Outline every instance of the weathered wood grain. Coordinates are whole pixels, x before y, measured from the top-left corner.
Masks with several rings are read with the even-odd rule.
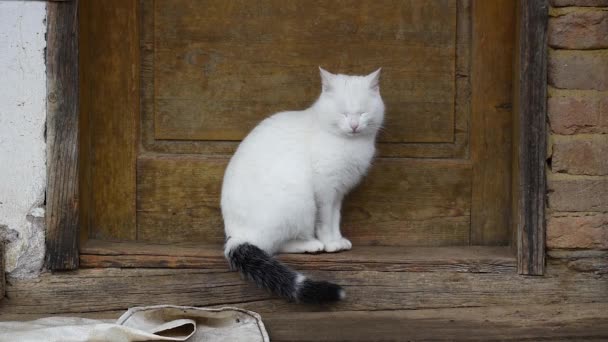
[[[547,268],[546,276],[536,277],[497,273],[413,272],[342,271],[305,271],[312,278],[334,281],[345,287],[348,299],[339,304],[321,307],[291,304],[271,296],[264,291],[240,279],[236,273],[207,270],[182,269],[178,270],[158,269],[83,269],[78,271],[44,275],[36,281],[11,280],[5,300],[0,305],[1,315],[20,314],[44,314],[97,312],[123,310],[131,306],[157,304],[191,305],[196,306],[233,305],[265,313],[400,310],[436,308],[490,306],[502,306],[561,305],[608,302],[608,278],[596,274],[570,271],[565,265],[557,264]]]
[[[304,68],[318,50],[312,49],[336,34],[344,35],[344,55],[370,54],[369,60],[387,57],[371,53],[381,48],[363,52],[347,50],[347,44],[358,44],[362,38],[370,47],[399,43],[396,53],[407,47],[411,56],[400,57],[399,63],[388,64],[388,81],[399,84],[387,87],[397,91],[404,102],[395,107],[407,109],[410,104],[430,104],[426,114],[450,102],[450,138],[445,141],[431,139],[425,143],[406,143],[388,132],[384,144],[380,144],[380,155],[399,157],[410,154],[418,159],[381,158],[359,190],[350,197],[345,207],[344,230],[355,244],[417,246],[467,245],[471,243],[471,190],[477,189],[487,196],[472,196],[478,200],[476,217],[486,219],[486,211],[501,218],[509,219],[508,206],[487,208],[479,203],[496,202],[485,189],[494,189],[489,170],[494,167],[474,166],[485,175],[473,180],[469,155],[481,156],[481,152],[469,148],[470,107],[470,66],[476,57],[471,51],[472,29],[483,31],[484,27],[471,28],[471,7],[469,1],[428,2],[424,3],[402,2],[396,5],[383,2],[371,4],[355,3],[331,20],[343,18],[345,23],[353,22],[357,30],[352,32],[322,20],[315,24],[305,18],[336,4],[323,4],[300,16],[292,14],[302,5],[293,1],[280,6],[243,3],[233,7],[210,2],[202,11],[203,2],[181,0],[177,3],[142,1],[141,80],[142,109],[141,136],[144,150],[138,163],[137,194],[137,238],[142,241],[159,242],[199,241],[203,243],[220,244],[224,239],[219,204],[219,191],[226,155],[233,152],[241,131],[250,129],[238,126],[247,120],[242,112],[237,117],[238,125],[231,122],[237,109],[250,105],[262,108],[271,100],[281,105],[292,76],[303,84],[318,77],[315,67],[309,76]],[[205,108],[214,108],[206,124],[223,126],[210,129],[213,136],[193,138],[182,132],[167,140],[157,135],[164,125],[178,124],[185,116],[187,129],[199,130],[197,111]],[[265,33],[276,11],[285,14],[286,35],[277,38],[273,33],[252,35],[255,30]],[[298,64],[281,63],[282,73],[272,72],[278,66],[257,60],[275,56],[277,60],[290,48],[300,51],[293,58]],[[492,51],[508,50],[510,41],[486,39],[484,47]],[[277,93],[262,91],[270,74],[283,84]],[[424,131],[424,124],[400,114],[397,124],[386,123],[402,132],[399,122],[415,122],[419,131]],[[386,19],[375,32],[370,31],[368,19],[381,15]],[[492,146],[478,141],[477,145],[485,154],[473,162],[484,161],[492,152]],[[492,231],[509,228],[485,222],[480,234],[492,235]],[[409,40],[394,35],[396,27],[405,21],[413,28],[403,33]],[[317,41],[313,41],[306,29],[311,25],[324,28]],[[438,92],[450,89],[450,99],[446,103],[437,100],[442,94],[426,91],[427,84]],[[259,52],[258,47],[280,45],[290,41],[288,49]],[[244,67],[256,61],[254,69],[268,71],[251,77],[255,84],[248,83],[250,70]],[[188,156],[169,156],[182,152],[221,156],[216,157]],[[395,8],[415,10],[417,16],[395,13]],[[348,70],[357,66],[341,59],[337,66]],[[449,85],[432,77],[451,73]],[[239,97],[231,99],[224,96],[237,86]],[[164,123],[157,115],[166,104],[168,109]],[[126,224],[124,230],[128,240],[133,238],[131,225]],[[433,157],[462,159],[443,161],[419,160]],[[222,96],[223,101],[209,101],[204,92],[213,97]],[[489,129],[483,132],[492,139],[509,135],[492,135]],[[208,139],[201,145],[186,139]],[[418,83],[417,88],[407,88],[410,81]],[[231,18],[239,18],[238,24],[230,25]],[[200,18],[210,19],[203,25],[198,24]],[[501,196],[508,196],[508,192],[494,191]],[[432,19],[419,21],[416,17],[427,17]],[[166,154],[158,154],[160,144]],[[497,243],[489,238],[484,243]],[[301,91],[316,92],[304,87]],[[508,118],[508,112],[498,110]],[[508,32],[509,25],[500,32]],[[368,18],[360,13],[371,13]]]
[[[221,154],[232,153],[236,147],[236,141],[216,140],[181,140],[188,139],[176,134],[173,140],[156,140],[154,136],[154,130],[160,126],[154,124],[156,107],[155,85],[167,88],[162,84],[169,84],[173,87],[187,86],[184,82],[177,82],[159,84],[155,70],[163,67],[172,78],[177,70],[185,69],[176,64],[187,65],[191,69],[195,67],[196,71],[184,71],[182,77],[178,75],[178,78],[189,80],[200,77],[197,70],[208,70],[207,65],[213,65],[213,73],[218,68],[222,68],[222,63],[218,62],[219,55],[216,50],[209,51],[200,49],[196,49],[189,53],[179,53],[179,58],[170,58],[169,63],[160,63],[156,61],[155,52],[155,46],[160,45],[159,41],[167,41],[168,47],[161,48],[161,54],[171,54],[170,49],[185,49],[184,44],[194,44],[193,39],[208,39],[214,44],[221,40],[217,28],[213,26],[202,28],[197,27],[191,28],[192,24],[180,19],[180,37],[195,37],[183,43],[184,39],[175,38],[176,30],[161,30],[161,34],[170,37],[164,40],[155,38],[155,30],[161,24],[155,24],[154,15],[155,8],[152,1],[143,1],[142,5],[143,17],[143,41],[142,45],[143,53],[142,65],[143,105],[142,137],[144,145],[148,150],[165,153],[188,153]],[[468,127],[469,115],[468,106],[470,87],[468,80],[469,52],[470,46],[469,42],[470,36],[469,32],[470,20],[469,1],[456,1],[456,32],[452,32],[452,36],[443,31],[439,32],[406,31],[399,29],[391,39],[389,31],[375,32],[376,40],[394,40],[401,41],[406,36],[417,36],[418,40],[423,39],[425,35],[432,35],[435,42],[441,36],[448,42],[455,44],[456,54],[445,58],[455,59],[456,75],[451,79],[456,93],[454,98],[449,101],[454,101],[455,107],[451,120],[455,120],[455,127],[449,129],[454,139],[449,139],[445,142],[429,143],[380,143],[379,155],[387,157],[413,157],[436,158],[456,158],[465,157],[468,152]],[[266,101],[265,105],[260,113],[243,112],[242,108],[246,107],[242,100],[231,101],[228,106],[223,106],[230,111],[235,111],[233,107],[238,106],[239,113],[238,118],[239,122],[221,130],[214,130],[206,133],[213,135],[217,139],[226,133],[226,129],[233,130],[232,126],[240,131],[242,135],[262,118],[272,113],[275,109],[269,109],[268,106],[286,96],[277,96],[277,91],[284,91],[289,88],[291,94],[295,90],[309,92],[300,102],[299,106],[287,103],[283,106],[279,102],[275,110],[296,109],[307,106],[311,100],[317,96],[318,90],[318,78],[316,70],[316,64],[309,69],[298,71],[291,70],[294,66],[284,62],[280,69],[291,68],[290,73],[281,72],[282,77],[279,81],[283,82],[285,77],[293,77],[298,76],[296,85],[288,84],[256,96],[244,99],[254,105],[260,107],[259,100]],[[389,139],[397,132],[406,132],[399,126],[404,124],[417,126],[409,130],[421,135],[426,129],[422,126],[430,120],[438,121],[431,116],[432,112],[426,113],[423,119],[410,119],[410,115],[400,115],[404,109],[400,109],[396,121],[387,125],[393,127],[386,132],[386,137],[382,136],[381,141]],[[238,27],[233,27],[229,30],[222,31],[224,39],[231,44],[242,44],[242,36],[250,37],[252,31],[244,31],[243,26],[252,25],[254,29],[265,30],[266,26],[262,25],[256,20],[247,17],[244,24]],[[193,108],[199,111],[216,101],[208,101],[203,104],[193,102],[192,107],[184,105],[178,110],[169,110],[168,115],[172,117],[167,119],[167,124],[180,124],[178,120],[173,120],[175,116],[185,115],[186,112],[192,112]],[[223,10],[229,11],[231,15],[237,16],[254,8],[265,8],[271,4],[262,5],[258,4],[249,4],[238,10],[223,8],[206,9],[204,13],[199,14],[206,18],[212,13]],[[252,82],[243,83],[241,78],[236,82],[224,82],[228,83],[209,89],[215,91],[224,91],[231,85],[239,85],[239,95],[243,92],[242,87],[246,86],[256,91],[260,91],[251,84],[259,84]],[[197,83],[179,92],[180,96],[186,95],[196,91],[200,91],[193,95],[194,101],[199,101],[204,91],[200,89],[206,81]],[[235,120],[229,115],[212,115],[214,120],[204,122],[209,125],[224,125],[226,120]],[[364,29],[351,32],[350,36],[362,36],[357,39],[367,39],[370,33]],[[418,100],[426,96],[433,95],[427,91],[422,94],[418,94],[421,84],[405,92],[417,91],[416,96]],[[406,75],[401,79],[394,78],[399,82],[413,82],[416,77]],[[375,8],[362,10],[365,14],[377,7],[384,6],[385,12],[389,2],[371,5]],[[392,15],[384,28],[389,29],[396,24],[392,21],[400,16]],[[226,18],[213,17],[209,23],[219,21],[223,22],[219,26],[226,25]],[[242,118],[254,115],[250,120],[249,126],[243,128]],[[165,17],[169,17],[183,10],[179,9],[167,11]],[[354,17],[353,9],[348,9],[345,14],[346,18]],[[423,46],[428,46],[429,42],[418,44],[414,42],[414,50]],[[437,4],[415,4],[415,7],[433,7]],[[320,11],[325,11],[328,4],[324,2],[323,6],[317,6]],[[408,104],[404,105],[393,105],[392,108],[409,108]],[[201,120],[202,116],[196,117],[189,115],[188,120]],[[308,20],[298,26],[308,27],[312,21]],[[396,7],[413,6],[407,3],[398,3]],[[317,22],[316,26],[325,24],[334,19]],[[299,22],[303,18],[295,18],[291,15],[290,20]],[[272,103],[265,99],[272,93],[273,101]],[[297,28],[295,34],[304,34],[301,28]],[[429,105],[435,106],[437,99],[430,100]],[[192,130],[200,129],[187,124],[187,129]],[[254,67],[263,68],[267,63],[258,64]],[[333,30],[343,31],[343,28],[335,26]],[[167,101],[178,101],[178,98],[171,97]],[[423,21],[418,23],[416,27],[426,25]],[[302,79],[309,84],[301,87]],[[274,11],[286,11],[279,6]],[[260,39],[266,39],[257,37],[251,40],[256,42]],[[202,34],[200,30],[208,30],[207,34]],[[244,63],[241,56],[236,60]],[[296,74],[303,72],[304,76],[300,77]],[[396,90],[395,87],[386,87],[390,90]],[[450,10],[454,6],[451,2],[449,6]],[[410,56],[413,52],[409,52],[404,56]],[[399,56],[399,60],[404,60],[403,56]],[[315,61],[322,57],[316,56]],[[346,50],[341,53],[346,56]],[[348,57],[353,61],[358,59]],[[394,120],[389,115],[389,121]],[[425,10],[424,14],[432,10]],[[347,44],[354,44],[348,40]],[[383,12],[371,15],[376,16]],[[176,20],[170,17],[169,21]],[[300,64],[294,67],[301,68]],[[199,3],[194,7],[200,7]],[[358,67],[355,71],[360,72]],[[438,84],[433,85],[436,89]],[[198,13],[199,9],[193,11]],[[186,17],[177,16],[182,19]],[[409,17],[406,21],[413,19]],[[427,62],[425,69],[429,66]],[[326,37],[326,33],[321,33]],[[217,121],[217,117],[222,118]],[[435,122],[435,126],[440,123]],[[268,19],[264,18],[261,22]]]
[[[460,161],[377,159],[369,174],[355,191],[347,197],[343,210],[342,232],[355,243],[377,245],[418,246],[469,245],[471,177],[471,165]]]
[[[363,245],[431,246],[467,245],[469,236],[471,166],[466,162],[455,161],[380,159],[375,162],[370,173],[360,186],[346,201],[343,211],[343,233],[356,244]],[[223,226],[219,204],[221,184],[227,159],[189,156],[159,156],[151,158],[140,158],[138,165],[138,234],[140,240],[152,242],[174,242],[197,241],[202,243],[221,244],[224,240]]]
[[[470,5],[468,0],[457,1],[455,45],[455,88],[453,141],[430,143],[397,143],[385,142],[385,132],[380,136],[379,151],[378,155],[384,157],[443,158],[467,158],[468,152],[470,109],[470,84],[469,80],[470,56]],[[156,42],[153,29],[146,29],[155,27],[154,16],[154,6],[152,1],[143,1],[142,6],[142,37],[142,97],[142,137],[143,145],[147,150],[161,153],[210,154],[224,154],[233,153],[237,145],[237,141],[199,140],[183,140],[179,137],[174,140],[156,140],[154,135],[155,105],[156,64],[155,51]],[[295,86],[290,84],[278,90],[304,91],[309,98],[302,100],[301,107],[307,106],[318,94],[318,78],[315,65],[312,72],[306,69],[305,81],[310,83],[307,88],[300,87],[301,79]],[[179,54],[184,58],[188,57],[199,64],[191,67],[203,68],[203,63],[213,57],[201,50],[191,55]],[[261,119],[274,111],[265,107],[263,111],[251,121],[250,128]],[[268,93],[261,94],[255,98],[264,99],[270,94],[276,94],[276,88]],[[423,130],[419,120],[411,120],[418,130]],[[399,35],[420,35],[420,32],[407,32],[399,32]],[[202,86],[197,83],[194,87],[184,91],[191,93]],[[409,118],[401,114],[396,120],[396,124]],[[395,106],[391,107],[387,116],[390,121]],[[198,76],[184,73],[186,78],[190,79]],[[296,107],[283,107],[276,110],[297,109]],[[218,123],[223,124],[226,119],[221,115]],[[252,114],[239,112],[239,120],[244,115]],[[171,64],[187,62],[171,60]],[[175,70],[165,67],[171,75]],[[383,39],[393,39],[386,37],[386,31],[382,35]],[[238,34],[251,35],[247,31]],[[260,26],[253,21],[252,26]],[[211,134],[224,134],[221,132],[214,132]],[[199,98],[198,93],[191,97]],[[385,126],[394,126],[390,122]],[[222,19],[212,18],[216,21]],[[209,27],[214,32],[215,28]],[[395,130],[401,130],[398,126]]]
[[[79,244],[86,242],[89,238],[90,221],[92,209],[90,193],[92,193],[91,182],[91,134],[89,134],[91,125],[89,96],[83,96],[89,93],[90,79],[90,72],[86,70],[88,63],[88,55],[91,49],[89,45],[95,42],[85,38],[88,34],[88,30],[81,24],[87,20],[88,10],[86,9],[87,1],[80,1],[86,8],[79,8],[78,27],[79,31],[78,42],[78,67],[79,76],[78,80],[79,94],[79,112],[78,116],[80,133],[78,138],[79,150],[78,160],[79,164],[78,180],[79,202]]]
[[[546,158],[546,109],[547,87],[547,37],[548,5],[546,0],[532,1],[517,1],[517,51],[514,62],[515,83],[514,92],[514,116],[517,140],[514,145],[514,154],[517,158],[514,179],[514,216],[519,273],[542,276],[545,268],[545,212],[546,178],[545,172]]]
[[[154,66],[155,98],[155,134],[157,139],[218,140],[240,140],[262,118],[272,112],[306,107],[319,93],[318,64],[336,72],[365,73],[383,65],[383,93],[392,115],[388,116],[385,140],[389,142],[449,142],[453,141],[455,88],[456,1],[396,2],[383,1],[366,3],[353,1],[349,3],[282,1],[258,3],[236,1],[227,6],[220,2],[181,0],[171,2],[155,1],[153,29],[155,38]]]
[[[347,271],[429,272],[515,273],[515,257],[507,247],[443,247],[437,248],[415,247],[356,246],[353,250],[341,253],[327,253],[315,255],[288,254],[278,255],[280,260],[298,269]],[[81,267],[158,268],[162,267],[175,268],[227,269],[227,263],[223,254],[222,245],[203,245],[190,243],[172,244],[159,244],[124,242],[107,242],[96,240],[90,240],[81,249]]]
[[[469,341],[473,340],[482,341],[495,340],[512,341],[549,339],[553,341],[591,340],[603,340],[608,338],[608,303],[585,303],[585,304],[481,307],[362,312],[352,311],[324,313],[320,312],[263,314],[262,318],[272,341],[430,341]],[[106,311],[86,313],[71,313],[72,316],[96,319],[117,319],[124,311]],[[1,320],[27,320],[41,318],[41,314],[3,314]]]
[[[139,241],[162,242],[175,242],[194,241],[202,243],[209,243],[222,244],[225,240],[220,207],[220,194],[223,175],[227,162],[225,158],[185,157],[167,156],[166,157],[140,158],[138,162],[137,200],[138,232]]]
[[[468,125],[471,119],[467,118],[460,119],[456,117],[457,123],[462,121],[464,128],[456,127],[454,142],[446,143],[377,143],[378,157],[402,158],[449,159],[460,159],[467,158],[469,154],[469,138]],[[235,141],[213,141],[179,140],[156,140],[150,132],[155,123],[148,116],[145,110],[141,113],[144,117],[142,121],[142,142],[145,149],[144,153],[148,155],[159,154],[186,154],[223,155],[233,154],[235,152],[239,142]],[[152,107],[143,102],[143,107]]]
[[[47,4],[47,43],[46,54],[47,88],[47,181],[46,204],[46,266],[55,271],[78,268],[78,240],[79,212],[78,173],[79,97],[78,74],[78,1],[72,2],[55,2]]]
[[[552,341],[573,340],[599,340],[608,339],[608,303],[584,304],[535,306],[529,307],[515,306],[476,308],[437,309],[404,311],[350,312],[271,314],[262,315],[272,341],[458,341],[514,341],[547,339]]]
[[[472,85],[471,155],[473,162],[473,176],[471,230],[471,245],[506,245],[510,243],[511,191],[512,117],[511,112],[512,66],[515,22],[515,2],[508,0],[500,1],[478,1],[473,3],[473,35],[472,44],[473,60],[471,80]]]
[[[441,158],[464,159],[469,158],[469,152],[471,109],[471,82],[470,78],[471,60],[471,29],[472,21],[470,0],[457,1],[456,49],[455,58],[455,80],[454,121],[454,138],[452,142],[442,143],[414,143],[400,144],[385,142],[382,131],[379,137],[378,150],[378,156],[387,157],[432,158]]]
[[[90,237],[97,238],[132,240],[136,238],[135,209],[135,183],[138,123],[139,117],[139,17],[137,0],[114,0],[110,1],[82,1],[81,39],[87,50],[83,52],[82,80],[87,82],[81,86],[83,103],[82,110],[88,118],[88,125],[82,133],[84,141],[88,142],[89,157],[82,159],[89,162],[81,166],[89,173],[87,186],[86,201],[89,205],[87,223]]]

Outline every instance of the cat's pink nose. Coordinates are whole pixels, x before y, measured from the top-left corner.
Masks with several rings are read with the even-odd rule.
[[[350,120],[350,126],[353,132],[357,132],[356,131],[359,125],[359,122],[356,120]]]

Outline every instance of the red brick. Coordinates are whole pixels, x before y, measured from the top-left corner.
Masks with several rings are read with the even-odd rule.
[[[608,211],[608,177],[573,176],[557,175],[551,175],[548,179],[548,187],[549,191],[548,195],[549,209],[556,211],[563,211],[576,212],[580,211],[589,212],[604,212]]]
[[[570,213],[565,214],[557,213],[548,218],[547,223],[547,246],[552,249],[563,248],[608,249],[608,214],[604,213],[586,213],[584,214]]]
[[[606,94],[591,92],[592,94],[583,95],[579,94],[563,94],[552,96],[548,99],[548,113],[550,125],[552,132],[565,135],[579,133],[608,133],[608,93]]]
[[[551,0],[551,5],[555,7],[574,6],[608,6],[608,0]]]
[[[576,49],[595,49],[608,47],[608,9],[604,10],[580,11],[571,12],[555,17],[549,19],[548,35],[549,45],[555,48]]]
[[[589,135],[591,136],[561,137],[555,140],[553,144],[552,167],[552,172],[564,172],[569,174],[582,175],[608,175],[608,135]]]
[[[585,89],[608,90],[608,50],[579,51],[561,50],[552,50],[549,55],[548,76],[549,84],[557,88],[566,89]]]

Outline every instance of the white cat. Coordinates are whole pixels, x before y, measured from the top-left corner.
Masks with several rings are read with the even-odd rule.
[[[227,239],[225,253],[232,267],[262,287],[278,295],[297,302],[316,303],[335,301],[344,298],[345,294],[340,286],[326,282],[311,281],[272,258],[276,252],[296,253],[334,252],[351,249],[351,242],[342,236],[340,230],[340,211],[343,198],[361,179],[368,169],[375,152],[375,139],[383,120],[385,108],[379,90],[380,69],[366,76],[335,75],[321,68],[322,94],[310,108],[300,111],[280,112],[264,120],[243,140],[230,162],[225,173],[222,191],[221,205]]]

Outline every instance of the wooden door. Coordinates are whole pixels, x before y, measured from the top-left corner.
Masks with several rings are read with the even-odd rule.
[[[453,0],[415,0],[341,1],[273,0],[257,1],[233,0],[132,0],[90,1],[81,1],[81,38],[82,166],[81,181],[84,234],[87,239],[169,243],[188,242],[203,245],[222,245],[224,238],[219,202],[223,170],[239,142],[260,120],[276,111],[306,108],[320,93],[319,64],[332,72],[366,74],[382,66],[381,92],[387,105],[386,124],[378,144],[379,152],[369,175],[344,206],[343,232],[356,246],[439,246],[506,245],[510,243],[511,119],[511,70],[514,34],[514,2],[507,0],[483,1]]]

